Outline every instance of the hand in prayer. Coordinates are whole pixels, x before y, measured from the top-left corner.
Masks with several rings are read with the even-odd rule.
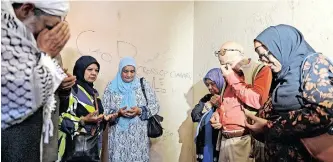
[[[126,105],[125,107],[119,109],[118,114],[119,115],[117,116],[128,117],[127,114],[127,112],[126,107],[127,109]]]
[[[76,80],[76,76],[74,76],[69,73],[68,74],[68,69],[64,69],[64,73],[65,72],[67,76],[62,82],[60,86],[60,88],[64,90],[68,90],[75,84]]]
[[[82,117],[82,119],[84,122],[85,123],[97,123],[101,121],[103,121],[101,120],[105,117],[104,116],[103,114],[98,115],[97,113],[99,112],[97,111],[90,113],[84,117]]]
[[[133,107],[129,110],[128,110],[126,114],[128,115],[126,116],[133,117],[137,116],[141,114],[141,109],[137,107]]]
[[[46,53],[52,57],[52,58],[58,55],[63,48],[67,42],[69,40],[70,36],[69,26],[67,22],[63,21],[59,23],[58,23],[55,27],[50,30],[46,28],[42,31],[39,34],[37,38],[37,45],[40,50]]]

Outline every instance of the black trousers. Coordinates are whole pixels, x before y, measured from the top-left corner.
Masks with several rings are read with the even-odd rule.
[[[41,137],[43,122],[43,109],[39,108],[35,113],[19,124],[14,125],[1,132],[1,161],[6,162],[40,162],[40,147]]]

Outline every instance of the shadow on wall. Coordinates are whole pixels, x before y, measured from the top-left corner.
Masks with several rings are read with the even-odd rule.
[[[193,108],[198,102],[201,97],[205,95],[206,86],[204,85],[202,81],[199,81],[191,87],[187,93],[184,96],[188,104],[191,108],[187,111],[187,117],[182,123],[178,130],[179,136],[179,143],[183,143],[182,144],[181,150],[179,158],[179,162],[194,162],[196,161],[195,154],[195,147],[194,138],[197,124],[193,124],[191,116],[191,112]],[[200,96],[199,100],[197,98]],[[188,131],[188,130],[192,130],[193,131]]]
[[[163,159],[163,153],[161,153],[158,151],[156,150],[164,150],[162,149],[163,145],[160,143],[159,145],[160,138],[150,138],[150,151],[149,155],[150,157],[149,161],[152,162],[161,162],[165,161]],[[163,122],[162,125],[163,127]]]
[[[73,70],[75,63],[80,56],[81,58],[81,56],[77,51],[76,49],[68,47],[64,48],[61,52],[61,55],[63,64],[63,68],[68,69],[68,72],[71,74],[73,74]]]

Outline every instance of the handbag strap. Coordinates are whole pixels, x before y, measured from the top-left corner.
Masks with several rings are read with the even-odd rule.
[[[97,112],[97,116],[99,116],[99,109],[97,97],[96,93],[94,93],[94,99],[95,105],[95,109]],[[92,135],[94,135],[97,129],[99,132],[100,128],[100,124],[98,121],[97,126],[98,127],[94,129],[93,127],[91,134]]]
[[[141,79],[140,77],[140,82],[142,91],[146,101],[146,102],[148,106],[148,102],[147,97],[145,92],[145,88],[143,82],[143,78],[144,80],[143,76]]]
[[[95,106],[95,110],[96,110],[98,111],[97,115],[98,113],[99,115],[99,110],[97,97],[95,92],[94,94],[94,98]]]
[[[148,105],[148,101],[145,90],[145,89],[143,82],[143,78],[144,80],[143,76],[141,79],[140,77],[140,82],[142,91],[146,101],[146,105]],[[152,115],[149,109],[148,108],[147,106],[147,110],[149,114],[150,112],[150,115]]]

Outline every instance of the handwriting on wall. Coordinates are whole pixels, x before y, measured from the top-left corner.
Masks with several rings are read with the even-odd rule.
[[[244,28],[245,35],[250,36],[254,34],[254,35],[260,32],[261,31],[260,27],[266,28],[272,25],[274,25],[273,13],[277,13],[277,3],[271,3],[270,6],[259,11],[256,11],[251,14],[250,13],[246,19],[245,17],[246,28]],[[252,37],[249,39],[253,39]]]
[[[197,75],[200,79],[204,77],[207,73],[209,69],[208,66],[209,68],[209,62],[205,62],[207,63],[204,63],[202,68],[198,69],[198,73],[197,71],[194,71],[195,75],[196,73]]]
[[[150,82],[152,87],[155,91],[155,92],[164,94],[166,93],[173,92],[176,90],[172,88],[166,86],[165,81],[165,79],[175,79],[190,80],[193,78],[192,77],[191,73],[187,72],[181,72],[173,70],[169,70],[153,68],[140,65],[138,65],[137,70],[137,74],[140,76],[146,76],[146,79]]]
[[[160,141],[165,141],[169,138],[175,135],[174,134],[174,133],[170,131],[169,131],[166,129],[164,129],[163,134],[160,138]]]
[[[89,47],[87,51],[82,50],[83,47],[79,45],[81,44],[83,38],[86,36],[92,36],[90,35],[96,33],[96,31],[92,30],[87,30],[80,33],[79,33],[76,39],[76,47],[78,51],[81,55],[91,55],[99,57],[103,60],[107,62],[111,62],[112,58],[112,53],[110,52],[103,51],[99,48],[92,49],[90,48]],[[137,47],[129,42],[117,40],[117,46],[116,44],[117,50],[117,54],[119,58],[126,57],[124,56],[129,56],[136,57],[137,53]],[[89,41],[93,41],[96,42],[96,40],[90,40],[89,38]],[[87,48],[88,47],[84,47],[85,48]]]
[[[92,30],[86,30],[79,33],[76,39],[76,47],[80,55],[91,55],[95,57],[100,57],[102,60],[110,63],[111,62],[114,55],[112,52],[104,51],[99,47],[95,47],[92,49],[90,45],[95,43],[99,41],[97,40],[92,40],[90,39],[95,37],[93,36],[98,36],[95,34],[99,34],[96,31]],[[120,40],[116,40],[116,56],[118,56],[118,58],[122,58],[126,56],[137,57],[138,55],[138,48],[133,44],[127,41]],[[148,58],[145,62],[146,63],[154,61],[169,51],[169,49],[162,52],[157,52],[152,58]],[[166,60],[174,59],[175,58],[170,58]],[[86,41],[88,43],[83,43]],[[89,46],[88,48],[87,45],[89,45]],[[87,50],[82,50],[85,49]]]
[[[165,52],[157,52],[154,56],[150,58],[143,62],[148,63],[149,63],[159,59],[163,59],[164,63],[168,62],[169,61],[173,61],[176,59],[172,56],[168,55],[166,55],[169,51],[170,53],[170,49],[166,50],[163,51]]]
[[[164,86],[164,78],[158,78],[157,81],[155,77],[153,77],[152,82],[152,88],[156,91],[154,92],[161,93],[167,93],[167,89],[163,88]]]
[[[99,57],[101,59],[106,62],[111,63],[113,57],[117,57],[121,58],[127,56],[138,57],[138,50],[136,46],[129,42],[117,40],[116,43],[116,56],[112,52],[104,51],[98,46],[98,40],[93,40],[98,38],[96,34],[97,32],[93,30],[86,30],[79,33],[76,39],[76,48],[80,55],[90,55],[95,57]],[[137,71],[138,75],[147,76],[146,80],[147,79],[151,85],[155,92],[164,94],[170,92],[174,92],[175,90],[166,86],[165,81],[166,78],[171,79],[176,79],[191,80],[193,75],[189,72],[182,72],[174,70],[167,70],[147,67],[145,66],[138,66]],[[166,60],[170,60],[175,59],[165,55],[171,50],[168,49],[163,52],[158,52],[152,57],[145,61],[142,62],[147,63],[155,61],[158,59],[163,59],[164,64]],[[88,43],[92,41],[94,43]]]
[[[85,31],[84,31],[79,34],[78,35],[76,39],[76,47],[78,51],[80,54],[81,55],[91,55],[96,57],[96,56],[101,58],[103,60],[107,62],[111,62],[112,58],[112,54],[110,52],[106,52],[101,50],[98,48],[93,49],[89,48],[88,49],[88,53],[87,51],[83,51],[80,45],[79,46],[80,38],[81,38],[85,36],[85,34],[90,33],[88,34],[95,33],[95,31],[93,30],[87,30]]]
[[[117,44],[117,53],[119,58],[125,57],[126,56],[130,56],[134,58],[137,56],[137,47],[134,45],[128,42],[124,41],[119,41],[118,39]]]
[[[176,78],[190,80],[192,79],[192,74],[189,72],[181,72],[173,70],[173,71],[166,70],[154,68],[152,68],[144,66],[138,66],[137,71],[140,74],[150,75],[157,76],[161,78]]]
[[[288,3],[288,4],[291,10],[292,15],[291,13],[292,21],[294,21],[295,14],[295,10],[299,5],[299,1],[297,0],[291,0],[286,2]]]

